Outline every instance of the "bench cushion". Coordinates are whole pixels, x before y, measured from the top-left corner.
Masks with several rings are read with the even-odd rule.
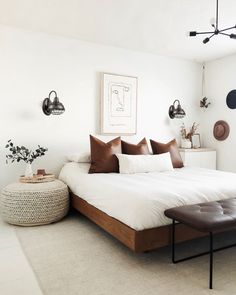
[[[170,218],[174,219],[179,222],[183,223],[200,231],[205,232],[211,232],[230,228],[236,225],[236,198],[227,199],[218,201],[201,203],[193,205],[187,205],[173,208],[165,210],[165,215]]]

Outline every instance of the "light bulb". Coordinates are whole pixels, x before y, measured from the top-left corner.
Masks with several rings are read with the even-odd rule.
[[[188,35],[192,37],[197,35],[197,32],[195,31],[191,31],[188,33],[190,34]]]
[[[209,39],[208,37],[204,39],[203,42],[205,44],[209,42],[210,41],[210,37]]]

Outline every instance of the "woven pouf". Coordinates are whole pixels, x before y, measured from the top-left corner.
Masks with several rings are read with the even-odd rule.
[[[56,180],[55,181],[42,183],[13,183],[7,186],[2,190],[0,200],[0,212],[3,219],[4,220],[9,223],[24,226],[30,226],[48,224],[60,220],[67,214],[69,207],[69,197],[68,188],[62,181]]]

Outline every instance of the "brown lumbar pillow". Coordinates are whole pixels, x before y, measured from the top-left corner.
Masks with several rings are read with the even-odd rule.
[[[174,168],[181,168],[184,166],[183,163],[181,156],[178,149],[177,143],[175,139],[173,139],[173,140],[167,143],[166,144],[157,142],[153,140],[150,140],[151,145],[153,153],[154,154],[160,154],[168,152],[170,152],[172,163]]]
[[[150,154],[148,147],[147,141],[144,137],[137,145],[126,142],[122,140],[121,142],[122,148],[122,152],[123,154],[136,155],[143,155]]]
[[[106,143],[98,139],[91,135],[90,136],[91,160],[91,165],[89,171],[89,173],[102,173],[119,172],[119,165],[117,157],[115,155],[116,153],[120,154],[121,152],[121,141],[120,137],[118,137]]]

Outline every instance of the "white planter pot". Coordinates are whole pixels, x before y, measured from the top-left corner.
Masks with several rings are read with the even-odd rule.
[[[189,149],[187,148],[191,149],[192,145],[191,141],[188,139],[181,139],[181,148],[184,148]]]

